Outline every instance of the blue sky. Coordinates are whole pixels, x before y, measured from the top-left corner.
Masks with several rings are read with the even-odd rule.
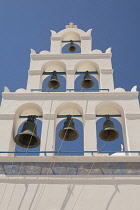
[[[0,7],[0,70],[1,74],[0,79],[0,92],[2,92],[4,86],[8,86],[12,92],[19,88],[25,88],[26,84],[29,66],[29,60],[30,48],[35,49],[38,53],[42,50],[49,50],[50,46],[50,29],[58,31],[64,28],[64,26],[70,22],[74,22],[80,28],[84,30],[93,29],[92,35],[93,37],[93,49],[99,49],[104,52],[108,47],[112,47],[112,51],[113,55],[112,59],[114,72],[115,87],[122,87],[129,91],[134,85],[138,84],[138,90],[140,90],[140,55],[139,51],[140,45],[140,27],[139,23],[140,17],[140,2],[137,0],[92,0],[84,1],[77,0],[73,1],[55,0],[48,1],[44,0],[11,0],[13,1],[5,0],[0,0]]]
[[[0,70],[1,74],[0,79],[0,92],[3,91],[4,86],[7,86],[12,92],[19,88],[26,88],[27,78],[30,60],[29,54],[32,47],[38,53],[43,50],[50,50],[50,30],[60,31],[70,22],[74,22],[80,28],[86,31],[91,28],[93,29],[92,33],[93,41],[93,49],[99,49],[104,52],[108,47],[112,47],[112,61],[114,73],[115,88],[122,87],[127,90],[130,91],[134,85],[138,85],[138,90],[140,91],[140,26],[139,22],[140,18],[140,2],[137,0],[87,0],[89,1],[81,0],[72,0],[68,1],[60,0],[23,0],[0,0],[0,7]]]

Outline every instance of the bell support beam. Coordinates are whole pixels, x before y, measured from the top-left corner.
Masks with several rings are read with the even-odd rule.
[[[77,75],[81,75],[81,74],[85,75],[85,72],[78,72],[74,73]],[[89,74],[98,74],[98,72],[94,71],[89,71]]]
[[[42,76],[43,75],[52,75],[53,72],[43,72]],[[66,72],[57,72],[57,75],[66,75]],[[79,75],[83,74],[84,76],[85,72],[76,72],[75,75]],[[97,74],[99,73],[95,71],[91,72],[93,71],[89,71],[89,74]]]
[[[53,72],[43,72],[42,76],[43,75],[52,75]],[[66,75],[66,73],[64,72],[57,72],[57,75]]]
[[[57,118],[65,118],[69,115],[57,115]],[[121,117],[121,115],[108,115],[111,117]],[[82,115],[81,115],[72,115],[72,117],[77,117],[75,118],[82,117]],[[107,115],[96,115],[96,117],[104,117]],[[29,116],[21,116],[18,118],[26,118]],[[42,118],[41,114],[40,116],[36,116],[36,118]]]
[[[69,41],[62,41],[62,43],[71,43],[70,39]],[[71,40],[74,42],[82,42],[78,40],[77,41],[75,40]]]
[[[80,88],[82,89],[66,89],[66,92],[72,92],[76,91],[81,92],[96,92],[105,91],[109,92],[109,89],[89,89],[91,90],[84,88]],[[48,88],[48,90],[40,89],[31,89],[31,92],[39,91],[42,92],[50,92]]]

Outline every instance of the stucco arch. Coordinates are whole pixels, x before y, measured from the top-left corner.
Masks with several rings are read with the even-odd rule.
[[[26,120],[25,118],[19,118],[19,116],[37,115],[38,116],[43,115],[43,113],[42,109],[38,104],[32,103],[26,103],[18,107],[15,113],[14,120],[13,132],[13,136],[15,136],[19,126],[22,122]],[[42,120],[41,118],[40,120]]]
[[[53,72],[54,70],[58,72],[66,72],[66,66],[64,62],[60,61],[49,61],[44,64],[43,65],[41,68],[41,72],[43,73],[44,72]]]
[[[79,62],[75,65],[74,69],[76,73],[77,72],[79,71],[80,72],[84,72],[88,70],[90,73],[90,71],[95,72],[93,71],[98,72],[98,75],[100,73],[98,64],[95,63],[95,62],[88,60],[83,60]]]
[[[38,104],[34,103],[25,103],[21,105],[15,110],[15,112],[12,128],[12,133],[9,145],[9,150],[13,151],[15,149],[15,145],[14,138],[16,136],[19,126],[25,121],[26,121],[27,118],[19,118],[20,116],[37,115],[37,116],[39,115],[43,115],[43,113],[42,109]],[[39,118],[40,121],[42,121],[42,118]],[[37,125],[37,122],[36,123]]]
[[[43,111],[42,113],[42,109],[38,104],[32,103],[26,103],[18,107],[15,113],[15,117],[16,115],[20,116],[21,114],[24,115],[42,115]]]
[[[57,72],[66,72],[66,64],[64,62],[60,61],[49,61],[44,64],[43,65],[41,69],[42,74],[44,73],[42,72],[53,72],[55,70]],[[46,78],[50,76],[51,75],[43,75],[41,76],[40,80],[41,78],[40,83],[40,87],[43,86],[43,83]],[[66,77],[65,75],[61,75],[65,78]]]
[[[124,142],[125,150],[128,150],[129,146],[129,140],[127,136],[128,136],[126,128],[126,124],[125,120],[124,111],[123,107],[119,104],[111,101],[107,102],[103,102],[97,105],[95,109],[96,115],[107,115],[105,114],[114,115],[121,115],[121,117],[112,117],[116,119],[120,122],[120,123],[122,127],[123,140]],[[97,122],[99,118],[97,116]]]
[[[63,37],[64,35],[64,34],[73,32],[77,33],[81,36],[91,36],[91,33],[92,29],[90,29],[87,31],[86,32],[81,29],[77,28],[68,28],[64,29],[58,32],[58,33],[52,30],[51,29],[52,37]]]
[[[96,115],[102,115],[106,114],[115,115],[119,115],[119,113],[122,117],[124,115],[124,111],[122,106],[117,103],[110,101],[108,102],[103,102],[97,105],[95,109],[96,113]]]
[[[74,27],[70,28],[72,27],[59,31],[58,33],[52,30],[51,31],[52,34],[51,39],[52,40],[51,45],[51,52],[60,53],[62,52],[62,48],[69,43],[70,40],[77,41],[81,41],[79,42],[75,42],[75,44],[79,45],[81,49],[81,53],[87,52],[87,51],[91,52],[91,33],[92,29],[90,29],[86,32],[80,29]],[[86,46],[86,50],[84,50],[84,46]],[[64,42],[65,41],[67,42]]]
[[[83,118],[81,117],[73,117],[73,115],[83,115],[83,110],[81,106],[79,104],[71,102],[67,102],[59,105],[56,109],[55,113],[56,117],[55,124],[55,138],[54,145],[53,147],[57,150],[56,146],[58,141],[60,144],[58,148],[61,150],[62,145],[63,145],[61,141],[59,139],[61,138],[58,138],[59,131],[63,128],[64,123],[66,119],[66,117],[62,118],[57,118],[57,115],[72,115],[73,121],[75,124],[75,129],[78,131],[79,135],[79,140],[80,144],[83,148],[81,150],[83,151],[84,145],[83,136],[84,131],[83,128]],[[75,142],[77,141],[73,141],[72,140],[71,145],[75,145]],[[65,142],[65,145],[69,146],[68,142]],[[68,147],[66,147],[65,149],[67,152]],[[78,150],[80,148],[77,148],[77,152]],[[60,127],[61,124],[61,129]],[[79,129],[81,130],[78,130]]]
[[[71,32],[67,32],[63,34],[62,39],[62,41],[70,41],[71,40],[76,41],[80,41],[81,37],[80,39],[80,34],[72,31]],[[62,42],[62,47],[63,47],[68,44],[67,42],[65,43]],[[81,46],[80,42],[76,42],[77,45]]]
[[[63,119],[57,118],[57,115],[70,115],[68,114],[75,115],[83,115],[83,110],[81,106],[79,104],[71,102],[67,102],[65,103],[64,103],[58,106],[55,111],[56,120],[55,125],[56,125]],[[81,117],[76,119],[81,120],[79,121],[83,122],[83,118]]]
[[[69,114],[74,115],[72,114],[77,115],[81,115],[83,114],[83,110],[81,106],[79,104],[71,102],[68,102],[64,103],[60,105],[56,108],[55,114],[58,115],[58,114],[61,115]]]
[[[98,74],[92,74],[92,76],[96,79],[98,83],[98,87],[100,87],[100,75],[99,75],[100,72],[98,64],[97,64],[94,62],[90,60],[83,60],[79,62],[75,65],[74,69],[75,73],[78,72],[86,72],[88,69],[89,73],[92,72],[97,72]],[[75,80],[78,76],[80,75],[75,75]]]

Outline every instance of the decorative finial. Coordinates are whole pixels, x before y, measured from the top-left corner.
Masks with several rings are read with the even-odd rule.
[[[77,25],[74,25],[74,23],[70,22],[69,25],[66,25],[65,28],[77,28]]]

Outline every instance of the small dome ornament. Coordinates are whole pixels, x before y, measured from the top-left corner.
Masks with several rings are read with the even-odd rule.
[[[70,22],[68,26],[67,24],[65,27],[66,29],[69,28],[77,28],[77,25],[74,25],[74,23]]]

